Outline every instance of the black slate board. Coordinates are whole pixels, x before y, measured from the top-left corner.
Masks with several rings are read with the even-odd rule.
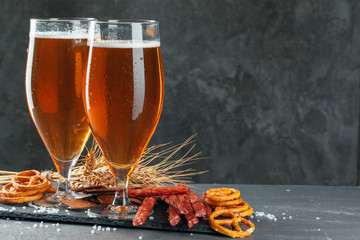
[[[118,227],[125,227],[138,228],[162,230],[169,230],[198,233],[216,233],[209,227],[208,222],[199,219],[199,223],[192,228],[189,229],[183,216],[179,224],[175,226],[171,226],[168,221],[167,204],[160,201],[158,201],[154,207],[153,213],[142,226],[133,227],[132,220],[115,220],[104,218],[97,218],[91,217],[85,210],[60,210],[56,213],[51,213],[51,209],[46,209],[49,211],[42,211],[31,204],[11,205],[0,204],[0,216],[2,217],[27,219],[36,220],[60,222],[71,223],[92,224],[104,225]]]

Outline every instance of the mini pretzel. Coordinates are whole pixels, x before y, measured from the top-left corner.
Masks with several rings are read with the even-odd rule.
[[[44,188],[47,186],[49,181],[37,171],[35,170],[30,170],[28,171],[22,172],[13,176],[12,181],[13,186],[17,189],[20,190],[36,190]]]
[[[4,196],[9,197],[22,197],[34,195],[40,193],[45,192],[52,187],[52,185],[50,181],[48,181],[46,186],[45,186],[42,188],[37,189],[33,190],[24,191],[16,189],[13,185],[12,182],[4,186],[2,192]]]
[[[240,191],[236,189],[232,188],[211,188],[213,189],[208,189],[206,192],[207,198],[212,201],[220,202],[223,201],[227,201],[239,198],[240,196]]]
[[[217,210],[213,212],[210,216],[209,221],[210,227],[214,230],[225,235],[229,236],[233,238],[242,238],[250,236],[251,234],[255,229],[255,228],[254,224],[250,221],[244,218],[237,218],[234,213],[225,209],[221,210]],[[231,219],[213,219],[216,217],[221,216],[226,214],[231,216]],[[244,225],[249,227],[248,229],[243,231],[238,224],[240,222]],[[222,225],[232,226],[234,230],[231,230],[224,227]]]
[[[241,204],[242,200],[242,198],[238,198],[233,200],[224,201],[216,202],[218,201],[214,201],[210,200],[207,196],[206,201],[207,203],[212,206],[217,207],[222,207],[227,206],[227,207]]]
[[[236,213],[240,213],[245,211],[249,209],[249,204],[247,202],[243,201],[240,204],[232,206],[224,207],[216,207],[215,210],[221,210],[226,209],[236,214]]]
[[[9,197],[2,195],[0,198],[0,202],[7,204],[15,204],[29,202],[37,200],[41,198],[42,198],[42,193],[40,193],[33,195],[29,196],[17,197]]]

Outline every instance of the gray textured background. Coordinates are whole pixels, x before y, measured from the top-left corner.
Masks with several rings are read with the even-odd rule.
[[[92,0],[40,1],[0,0],[0,170],[13,170],[53,168],[53,164],[33,124],[27,109],[24,88],[24,77],[29,26],[29,18],[80,16],[102,18],[136,18],[155,19],[160,21],[163,60],[166,85],[163,113],[151,145],[171,141],[178,144],[194,133],[198,133],[196,150],[211,158],[196,163],[194,167],[200,170],[208,169],[212,172],[195,178],[195,182],[286,184],[353,185],[359,184],[359,162],[358,158],[359,134],[360,7],[360,1],[326,1],[322,0],[302,1],[236,1],[178,1],[172,0],[160,1],[100,1]]]

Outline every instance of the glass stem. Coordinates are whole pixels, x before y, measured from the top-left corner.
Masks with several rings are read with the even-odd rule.
[[[59,164],[58,165],[58,172],[60,175],[59,184],[58,188],[57,195],[66,195],[70,193],[71,191],[70,181],[70,177],[71,171],[73,167],[76,163],[76,160],[72,161],[64,162],[62,162]]]
[[[114,207],[121,206],[128,206],[131,204],[130,200],[128,196],[128,181],[129,179],[128,174],[130,170],[131,169],[114,169],[114,171],[116,175],[116,193],[112,204]]]

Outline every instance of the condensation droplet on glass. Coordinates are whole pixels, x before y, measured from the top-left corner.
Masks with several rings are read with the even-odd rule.
[[[141,57],[140,60],[143,60],[143,57]]]

